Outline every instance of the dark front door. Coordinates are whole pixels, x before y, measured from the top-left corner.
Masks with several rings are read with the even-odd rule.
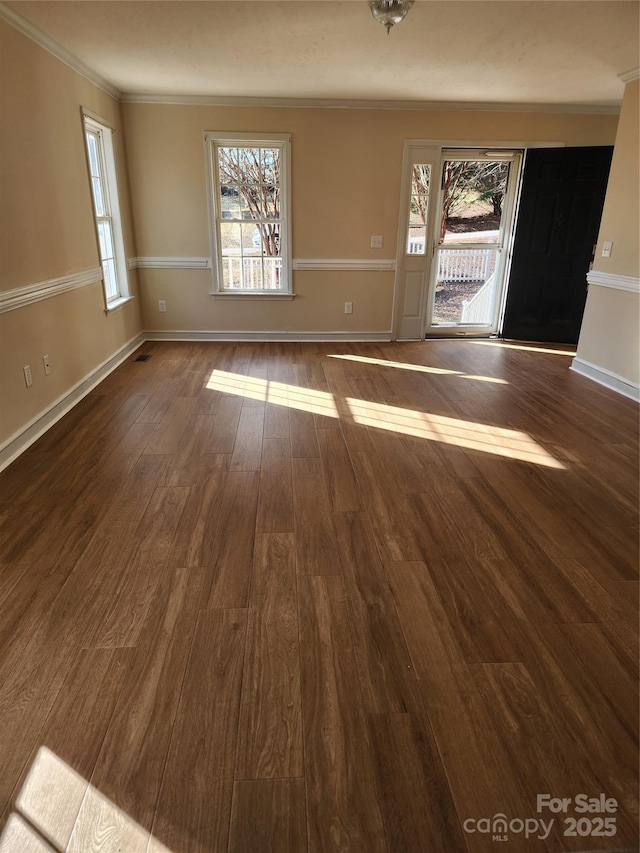
[[[527,151],[502,333],[504,337],[543,342],[577,343],[587,292],[586,277],[597,239],[613,148],[608,146],[583,148],[533,149]]]

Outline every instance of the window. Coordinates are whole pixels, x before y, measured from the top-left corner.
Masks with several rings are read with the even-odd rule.
[[[213,293],[219,295],[236,295],[291,296],[289,169],[290,137],[285,135],[259,136],[245,134],[241,136],[209,132],[206,136],[209,167],[210,208],[212,213],[211,232],[214,276]]]
[[[101,263],[103,271],[103,283],[107,310],[113,309],[130,298],[129,294],[125,255],[118,196],[113,140],[113,129],[85,113],[83,117],[89,174]]]
[[[408,230],[406,252],[408,254],[424,255],[426,251],[427,229],[431,168],[430,164],[415,164],[412,169],[412,176]]]

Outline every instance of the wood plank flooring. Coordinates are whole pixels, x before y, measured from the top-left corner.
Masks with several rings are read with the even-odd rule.
[[[569,371],[572,354],[558,348],[487,341],[433,341],[408,344],[146,343],[147,363],[129,358],[0,476],[0,805],[1,853],[46,850],[112,853],[243,853],[320,851],[458,853],[503,849],[521,853],[638,849],[638,412],[635,404]],[[615,813],[537,812],[537,794],[616,798]],[[508,838],[498,843],[489,829],[496,815],[506,816]],[[615,817],[615,834],[603,834],[601,817]]]

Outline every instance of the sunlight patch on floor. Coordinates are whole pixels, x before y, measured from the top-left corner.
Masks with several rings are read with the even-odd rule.
[[[206,387],[212,390],[334,418],[340,418],[357,424],[451,445],[554,468],[566,468],[526,433],[515,430],[352,398],[345,398],[337,403],[333,394],[284,383],[213,369]]]
[[[482,346],[490,346],[505,349],[520,350],[524,351],[567,356],[576,356],[576,350],[564,350],[541,347],[533,345],[507,343],[500,341],[482,341],[476,340],[474,341],[466,341],[465,343]]]
[[[340,417],[332,394],[276,381],[250,377],[214,369],[211,374],[206,387],[212,390],[243,396],[249,399],[253,399],[334,418]]]
[[[0,840],[0,853],[15,853],[19,850],[32,851],[56,851],[60,853],[82,853],[95,848],[96,839],[104,852],[121,851],[128,853],[172,853],[166,847],[46,747],[40,747],[16,802],[17,813],[11,815]]]
[[[473,375],[467,374],[461,371],[433,367],[417,364],[407,363],[361,356],[357,356],[345,354],[330,354],[330,358],[360,362],[364,364],[368,364],[436,375],[440,375],[457,376],[461,378],[506,385],[510,384],[506,380],[494,377]]]
[[[415,411],[351,398],[346,399],[355,423],[428,440],[454,445],[465,449],[481,451],[512,459],[564,470],[565,466],[534,441],[527,433],[454,418]]]

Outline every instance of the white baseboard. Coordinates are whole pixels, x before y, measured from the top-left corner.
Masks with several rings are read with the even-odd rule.
[[[391,341],[391,331],[381,332],[355,332],[351,333],[346,331],[310,332],[284,331],[270,332],[258,331],[190,331],[172,330],[170,331],[146,331],[144,335],[146,340],[153,341],[181,341],[260,342],[279,341],[302,342],[308,341],[325,342],[354,342]]]
[[[0,448],[0,472],[5,468],[59,420],[108,375],[112,372],[138,348],[145,342],[144,334],[139,334],[124,345],[114,354],[91,371],[88,375],[55,401],[41,413],[29,422],[3,444]]]
[[[636,401],[640,403],[640,386],[611,371],[579,358],[575,357],[570,368],[571,370],[604,386]]]
[[[345,332],[238,332],[182,331],[152,332],[141,332],[124,345],[108,359],[99,365],[84,378],[23,427],[0,446],[0,472],[4,469],[59,420],[146,341],[199,341],[256,342],[279,341],[301,342],[308,341],[328,342],[391,341],[391,332],[366,332],[349,334]]]

